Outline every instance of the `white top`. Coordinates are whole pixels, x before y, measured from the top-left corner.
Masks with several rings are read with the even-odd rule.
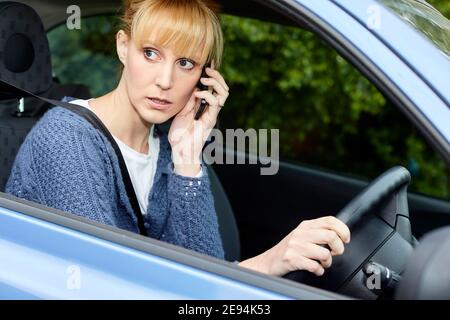
[[[150,132],[148,141],[149,145],[148,152],[147,154],[140,153],[127,145],[118,138],[112,135],[120,149],[130,176],[142,214],[147,214],[148,197],[153,181],[156,172],[157,162],[159,151],[159,137],[153,137],[153,132],[154,126],[152,126]],[[70,103],[77,104],[92,110],[89,105],[88,100],[79,99],[77,100],[70,101]]]
[[[149,146],[147,154],[140,153],[129,146],[113,135],[113,137],[118,145],[123,157],[132,182],[141,211],[143,215],[147,214],[148,199],[151,188],[153,184],[156,171],[160,144],[159,137],[153,137],[154,125],[152,125],[149,136],[148,141]],[[87,102],[93,99],[86,100],[78,99],[76,100],[70,101],[70,103],[77,104],[92,110]],[[202,177],[202,170],[200,170],[196,177]]]

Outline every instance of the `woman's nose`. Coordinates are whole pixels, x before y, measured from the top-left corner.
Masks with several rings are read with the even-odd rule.
[[[156,78],[155,81],[158,86],[162,89],[167,90],[171,88],[173,84],[173,78],[172,80],[173,74],[173,66],[169,64],[166,64],[161,66],[157,73],[158,73]]]

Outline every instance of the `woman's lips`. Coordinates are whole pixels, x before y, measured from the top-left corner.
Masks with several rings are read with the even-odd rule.
[[[147,100],[148,100],[151,107],[155,109],[162,110],[168,109],[172,104],[171,102],[159,100],[160,99],[148,97]]]

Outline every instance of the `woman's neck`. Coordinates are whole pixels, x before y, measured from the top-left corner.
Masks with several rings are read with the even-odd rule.
[[[89,101],[90,106],[112,134],[130,147],[138,152],[146,154],[148,153],[148,138],[152,124],[143,121],[132,105],[121,80],[118,87],[114,90],[101,97]]]

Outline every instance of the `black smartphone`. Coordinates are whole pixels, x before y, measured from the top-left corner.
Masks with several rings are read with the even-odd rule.
[[[202,115],[208,106],[208,104],[206,100],[202,98],[200,104],[196,113],[194,117],[195,120],[198,120]],[[201,91],[208,90],[208,86],[205,85],[200,82],[200,79],[199,80],[199,81],[197,84],[197,88]],[[201,76],[200,78],[204,78],[207,77],[206,71],[206,67],[210,67],[211,63],[208,63],[203,67]]]

